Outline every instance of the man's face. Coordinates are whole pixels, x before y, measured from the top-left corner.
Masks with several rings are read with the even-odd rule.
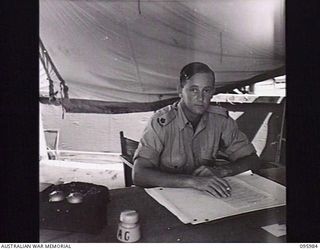
[[[198,115],[202,115],[208,108],[212,97],[214,92],[214,86],[213,77],[211,73],[195,73],[190,79],[186,80],[185,84],[181,91],[182,99],[186,106],[190,112]]]

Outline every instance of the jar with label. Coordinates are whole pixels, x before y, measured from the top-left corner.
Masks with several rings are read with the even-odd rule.
[[[139,240],[141,236],[140,230],[140,226],[138,222],[139,218],[138,213],[134,210],[126,210],[120,213],[120,223],[118,224],[117,237],[119,241],[124,242],[135,242]]]

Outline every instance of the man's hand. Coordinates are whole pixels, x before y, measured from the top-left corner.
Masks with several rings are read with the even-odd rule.
[[[194,182],[193,188],[197,189],[201,191],[204,191],[208,193],[217,198],[225,198],[230,196],[231,194],[231,187],[226,180],[223,179],[213,175],[212,176],[200,177],[194,177],[193,180],[193,184]]]
[[[201,166],[195,170],[194,171],[192,174],[194,176],[204,177],[215,176],[222,178],[230,174],[230,171],[227,169],[223,167],[215,167],[215,168],[203,165]]]

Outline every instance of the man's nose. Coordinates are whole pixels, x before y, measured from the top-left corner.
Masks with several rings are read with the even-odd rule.
[[[201,91],[200,91],[197,96],[197,100],[202,102],[204,99],[204,93]]]

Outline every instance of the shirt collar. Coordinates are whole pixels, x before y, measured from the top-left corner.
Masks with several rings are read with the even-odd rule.
[[[182,109],[181,102],[182,101],[180,101],[177,106],[178,112],[178,125],[181,131],[185,126],[186,126],[190,123],[189,122],[186,117]]]
[[[181,106],[181,101],[177,104],[178,114],[178,125],[180,129],[181,130],[190,123],[186,117]],[[206,111],[201,118],[197,127],[197,129],[196,133],[199,132],[206,127],[207,122],[208,114]]]
[[[201,131],[206,128],[208,116],[208,112],[205,112],[202,116],[200,121],[195,132],[195,135],[199,133]]]

